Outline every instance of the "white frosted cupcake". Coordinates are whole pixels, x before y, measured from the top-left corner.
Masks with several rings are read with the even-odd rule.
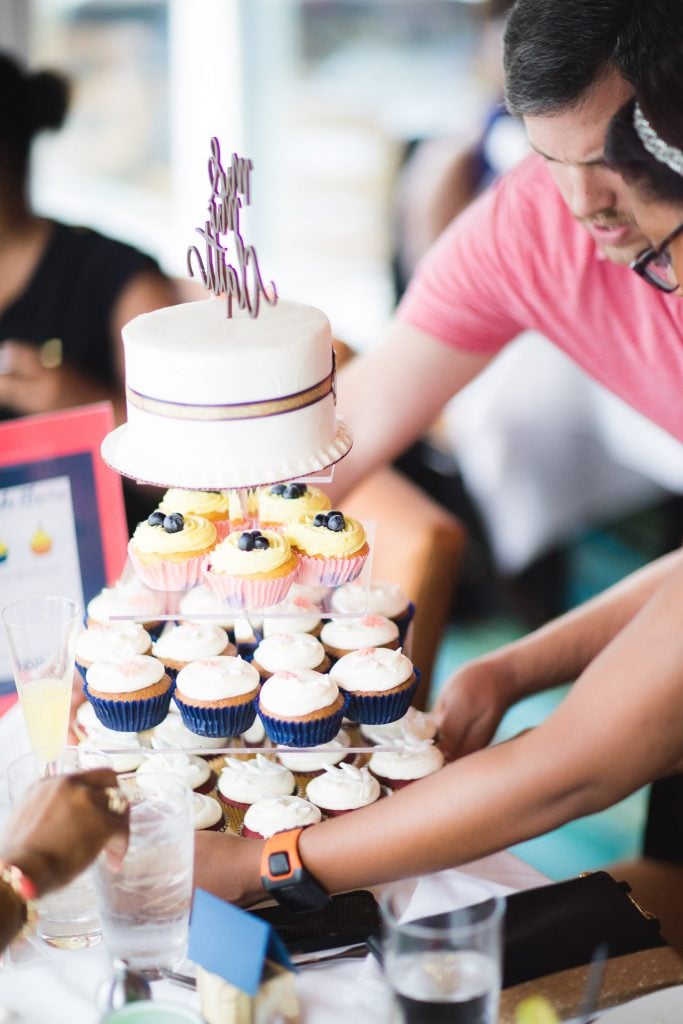
[[[258,672],[251,664],[240,657],[219,656],[191,662],[178,672],[174,700],[179,709],[184,724],[191,731],[201,736],[237,736],[251,726],[256,716],[257,700],[260,680]]]
[[[174,679],[179,671],[191,662],[223,655],[232,656],[236,654],[236,649],[230,642],[228,635],[224,629],[210,622],[196,623],[184,622],[165,630],[153,646],[152,654],[163,663],[169,675]]]
[[[305,585],[295,581],[292,585],[290,592],[290,596],[303,598],[319,608],[323,606],[330,592],[330,588],[326,586]]]
[[[137,620],[154,639],[164,624],[161,618],[165,613],[165,602],[162,595],[146,587],[137,577],[133,576],[126,582],[118,581],[112,588],[104,588],[88,603],[86,623],[89,627],[94,624],[111,625],[124,621],[123,617]]]
[[[308,669],[323,673],[327,672],[330,666],[330,661],[320,641],[308,633],[283,633],[274,633],[264,638],[254,651],[252,663],[264,680],[279,671],[295,671],[299,669]]]
[[[334,658],[339,658],[352,651],[364,648],[385,647],[396,650],[399,646],[399,631],[397,625],[391,619],[381,615],[368,615],[358,618],[331,619],[323,626],[320,638],[327,652]]]
[[[96,662],[103,661],[118,662],[127,661],[136,656],[150,654],[152,643],[150,635],[139,623],[132,621],[123,621],[108,625],[94,623],[82,631],[77,639],[75,654],[76,665],[84,678],[87,669]]]
[[[297,569],[297,560],[291,549],[287,539],[274,531],[250,530],[231,533],[218,545],[205,560],[203,568],[205,581],[211,590],[230,608],[253,609],[268,608],[284,600],[294,579]]]
[[[258,754],[253,758],[239,758],[226,756],[225,765],[218,778],[218,795],[223,802],[235,808],[245,809],[261,797],[292,795],[297,787],[293,774],[286,768],[271,758]]]
[[[280,796],[278,797],[263,797],[250,806],[246,812],[241,832],[242,836],[248,838],[265,839],[279,832],[302,828],[318,823],[321,819],[321,811],[307,800],[296,796]]]
[[[335,682],[327,675],[306,669],[299,669],[294,671],[278,672],[270,676],[263,685],[259,697],[259,714],[268,737],[274,742],[296,747],[307,746],[317,746],[334,738],[339,731],[344,713],[345,699]]]
[[[187,788],[200,793],[208,793],[213,789],[216,782],[216,774],[201,756],[162,752],[146,755],[136,771],[136,781],[142,789],[152,789],[172,779],[180,779]]]
[[[228,737],[207,737],[201,736],[191,731],[185,726],[179,713],[169,713],[165,719],[151,731],[150,742],[153,749],[199,749],[207,751],[202,756],[212,756],[212,751],[227,746]]]
[[[182,621],[203,623],[209,620],[212,625],[221,627],[227,632],[234,629],[235,619],[234,615],[228,614],[224,602],[214,594],[206,584],[202,583],[183,594],[179,604],[179,617]]]
[[[105,752],[110,761],[115,772],[122,773],[135,771],[144,759],[146,748],[139,734],[135,732],[122,732],[108,729],[98,721],[90,704],[86,701],[78,710],[85,709],[91,714],[80,714],[79,727],[86,733],[78,744],[80,749]]]
[[[319,808],[326,816],[337,816],[370,804],[376,801],[381,795],[380,783],[370,773],[366,767],[359,768],[343,763],[336,767],[327,766],[323,773],[310,781],[306,789],[307,798]]]
[[[218,800],[211,796],[195,792],[192,796],[191,808],[194,831],[221,831],[224,826],[223,810]]]
[[[410,660],[399,650],[370,647],[353,651],[341,657],[330,670],[330,676],[348,696],[346,715],[350,720],[365,723],[386,723],[400,718],[405,714],[418,687],[419,677]]]
[[[381,581],[372,581],[367,586],[356,581],[337,588],[331,595],[330,606],[332,611],[345,614],[372,615],[382,615],[395,622],[399,630],[399,642],[403,645],[408,626],[414,615],[415,607],[398,584]]]
[[[305,597],[289,595],[284,601],[272,607],[264,618],[262,630],[264,638],[276,633],[309,633],[318,635],[321,627],[321,611],[318,606]]]
[[[334,739],[309,751],[279,751],[278,756],[279,762],[297,775],[311,778],[322,773],[327,766],[335,766],[347,760],[351,756],[346,752],[350,744],[349,734],[342,730]]]
[[[391,789],[398,789],[416,780],[438,771],[444,764],[444,756],[431,740],[419,740],[409,734],[401,739],[397,738],[392,742],[396,750],[373,753],[368,764],[369,769],[381,784]]]
[[[256,716],[253,725],[242,733],[240,738],[245,747],[250,747],[263,746],[266,738],[263,724],[258,716]]]
[[[410,707],[404,716],[392,722],[383,724],[361,725],[360,731],[365,738],[376,744],[383,745],[392,741],[397,738],[404,738],[408,733],[418,739],[435,739],[437,731],[436,725],[431,715]]]
[[[141,732],[152,728],[160,723],[168,713],[173,684],[160,661],[148,655],[140,655],[122,663],[96,662],[87,670],[83,689],[87,698],[91,703],[100,722],[108,728],[125,732]]]

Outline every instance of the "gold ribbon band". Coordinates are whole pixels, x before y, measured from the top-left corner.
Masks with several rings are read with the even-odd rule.
[[[143,395],[133,390],[130,386],[126,387],[127,402],[136,408],[150,414],[169,418],[202,421],[225,421],[267,417],[302,409],[321,400],[334,391],[335,379],[334,367],[330,374],[319,383],[294,394],[275,399],[224,405],[197,405],[171,402]]]

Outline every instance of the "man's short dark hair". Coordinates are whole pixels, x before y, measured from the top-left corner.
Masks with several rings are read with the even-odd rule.
[[[505,35],[504,60],[506,81],[505,90],[507,106],[516,115],[539,115],[552,114],[575,106],[608,71],[615,70],[628,81],[634,84],[639,81],[649,64],[660,59],[683,37],[683,0],[517,0],[508,18]]]

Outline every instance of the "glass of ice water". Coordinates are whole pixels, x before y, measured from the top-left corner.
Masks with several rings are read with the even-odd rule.
[[[130,835],[128,849],[121,868],[113,871],[103,855],[95,863],[95,879],[104,940],[113,959],[125,960],[130,967],[153,976],[183,959],[186,950],[192,890],[194,835],[191,813],[191,792],[181,781],[174,779],[163,779],[163,785],[141,789],[133,779],[122,780],[121,787],[130,801]]]
[[[496,1024],[501,981],[501,935],[505,904],[502,899],[492,898],[473,906],[415,921],[403,921],[399,896],[390,893],[382,902],[384,967],[394,1002],[394,1021],[403,1024]]]

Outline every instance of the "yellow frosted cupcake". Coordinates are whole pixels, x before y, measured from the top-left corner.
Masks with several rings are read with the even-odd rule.
[[[324,512],[331,509],[331,500],[322,490],[302,483],[292,482],[277,484],[259,489],[259,516],[261,525],[266,528],[280,530],[284,525],[301,515],[308,513]]]
[[[167,490],[158,506],[158,510],[166,515],[175,512],[180,512],[183,516],[192,515],[200,516],[214,523],[219,540],[226,536],[230,529],[228,496],[222,492],[214,491],[188,490],[179,488],[172,488]]]
[[[222,599],[228,607],[257,609],[271,606],[283,600],[294,580],[297,570],[297,559],[285,537],[273,531],[252,530],[233,532],[216,546],[204,563],[204,578],[210,589]]]
[[[203,559],[215,546],[217,538],[215,524],[202,517],[175,512],[168,514],[155,510],[145,522],[139,523],[128,545],[128,554],[138,577],[148,586],[155,590],[184,591],[195,585],[201,577]]]
[[[361,573],[369,552],[364,529],[360,522],[335,510],[327,512],[305,513],[286,525],[285,532],[298,558],[297,582],[306,585],[321,585],[335,587],[353,580]]]

